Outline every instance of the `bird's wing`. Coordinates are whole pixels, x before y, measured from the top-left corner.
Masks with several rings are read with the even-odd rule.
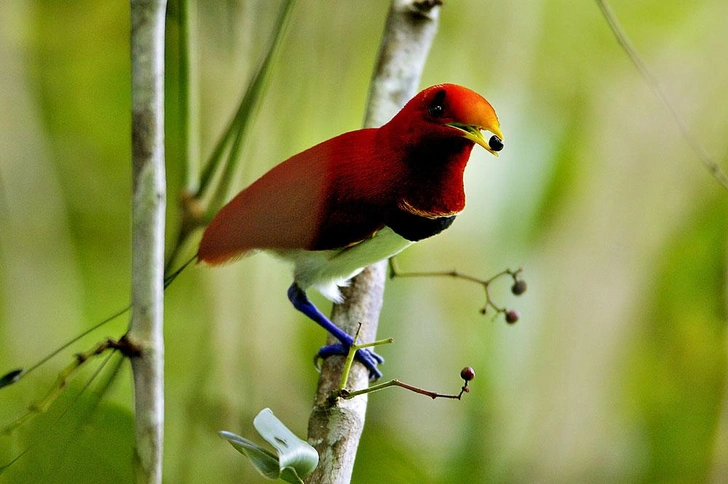
[[[336,137],[295,155],[272,169],[239,194],[220,210],[205,231],[198,250],[198,260],[211,264],[220,264],[243,256],[252,249],[307,249],[316,250],[343,247],[356,243],[372,235],[382,223],[370,220],[374,215],[370,214],[344,184],[352,183],[351,176],[342,178],[341,171],[346,171],[351,159],[359,159],[365,155],[361,147],[369,141],[358,134],[369,130],[360,130]]]

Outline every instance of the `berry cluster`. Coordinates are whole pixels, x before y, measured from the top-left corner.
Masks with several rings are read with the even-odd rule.
[[[514,271],[508,269],[499,273],[487,280],[479,281],[483,286],[486,298],[486,305],[480,310],[482,314],[486,314],[491,307],[497,314],[504,314],[505,320],[508,324],[515,324],[520,318],[520,312],[514,309],[507,309],[495,303],[491,296],[489,289],[491,283],[503,276],[510,276],[513,281],[511,288],[512,294],[519,296],[526,292],[527,288],[527,284],[524,280],[520,278],[522,267]]]

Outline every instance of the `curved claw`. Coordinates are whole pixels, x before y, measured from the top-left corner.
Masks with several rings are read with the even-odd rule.
[[[359,349],[354,358],[365,366],[369,371],[370,380],[376,380],[382,377],[382,373],[377,367],[377,365],[384,362],[384,359],[379,355],[373,351],[368,349]],[[316,356],[317,359],[323,359],[335,355],[339,355],[344,356],[348,354],[350,346],[342,344],[335,344],[333,345],[325,346],[320,349]]]

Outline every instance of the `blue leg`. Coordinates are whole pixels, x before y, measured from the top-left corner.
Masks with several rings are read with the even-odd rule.
[[[288,290],[288,297],[295,308],[307,316],[322,327],[340,341],[340,344],[322,347],[319,351],[318,356],[324,358],[337,354],[342,355],[346,355],[354,342],[352,337],[338,327],[332,322],[322,313],[318,309],[309,299],[304,291],[294,282]],[[355,357],[359,361],[369,370],[371,380],[380,378],[383,374],[377,369],[377,364],[383,362],[382,358],[374,352],[367,349],[357,350]]]

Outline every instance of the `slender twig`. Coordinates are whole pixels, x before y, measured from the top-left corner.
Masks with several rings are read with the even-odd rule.
[[[163,426],[164,420],[164,381],[163,298],[165,204],[166,198],[164,156],[164,43],[166,0],[131,0],[132,140],[133,189],[132,202],[132,313],[127,339],[140,350],[139,355],[131,358],[134,379],[136,442],[136,475],[138,483],[162,483]]]
[[[368,107],[364,125],[368,127],[380,126],[389,119],[416,93],[423,68],[438,25],[439,1],[392,0],[377,63],[370,89]],[[338,387],[345,362],[344,358],[332,357],[324,361],[313,408],[309,421],[308,440],[320,454],[319,466],[306,481],[313,484],[342,484],[350,482],[359,441],[363,430],[367,403],[366,395],[354,399],[337,401],[333,406],[328,397]],[[352,335],[362,323],[361,336],[366,342],[375,340],[386,275],[386,262],[381,262],[364,270],[344,292],[345,303],[334,307],[332,319],[339,327]],[[368,371],[361,365],[355,365],[351,369],[349,384],[354,388],[365,388],[368,383]]]
[[[463,368],[460,374],[464,381],[464,384],[458,394],[446,394],[432,391],[411,385],[396,379],[374,385],[358,390],[349,390],[346,388],[354,359],[357,351],[364,348],[373,347],[392,343],[394,338],[389,338],[375,341],[370,343],[359,344],[358,340],[362,325],[360,322],[354,337],[354,344],[352,344],[346,357],[340,384],[338,389],[329,396],[329,403],[333,405],[340,398],[348,400],[357,396],[362,396],[387,388],[394,386],[403,388],[419,394],[425,395],[433,399],[439,398],[454,399],[460,400],[463,394],[469,392],[469,383],[475,376],[475,371],[470,367]]]
[[[460,392],[456,394],[446,394],[428,390],[408,384],[396,379],[392,379],[392,380],[382,383],[370,386],[369,388],[353,391],[342,390],[339,395],[342,399],[349,399],[366,394],[371,393],[395,386],[400,387],[415,393],[427,396],[433,399],[439,398],[460,400],[463,394],[469,392],[469,388],[467,380],[461,388]]]
[[[642,77],[662,103],[667,110],[677,126],[680,133],[691,149],[709,172],[719,184],[728,190],[728,177],[711,155],[707,151],[699,140],[691,133],[682,117],[671,102],[669,97],[654,74],[650,70],[635,48],[606,0],[595,0],[616,39],[629,58],[635,66]]]
[[[516,322],[512,318],[518,318],[517,313],[510,310],[496,303],[490,292],[490,287],[493,282],[505,276],[509,276],[513,281],[512,292],[516,295],[522,294],[526,289],[525,283],[520,277],[524,268],[519,268],[515,270],[510,269],[506,269],[498,273],[487,279],[483,279],[465,274],[455,270],[447,271],[429,271],[405,272],[400,270],[396,262],[396,258],[389,258],[390,279],[399,278],[434,277],[449,277],[475,283],[483,287],[485,298],[485,303],[480,312],[485,315],[491,307],[495,312],[495,317],[499,314],[505,314],[507,322],[512,323]]]

